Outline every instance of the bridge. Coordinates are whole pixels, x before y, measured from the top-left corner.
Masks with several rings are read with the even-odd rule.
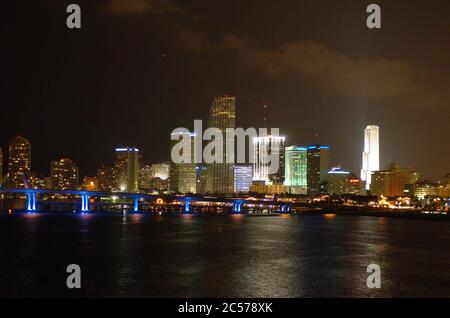
[[[227,212],[235,214],[256,213],[289,213],[293,212],[293,207],[299,208],[301,204],[279,200],[274,200],[258,198],[237,198],[217,196],[162,195],[137,193],[109,192],[74,190],[29,189],[18,189],[0,188],[0,193],[2,196],[2,201],[9,197],[26,197],[25,207],[19,210],[30,212],[35,212],[45,210],[41,207],[62,204],[74,206],[77,211],[83,213],[95,211],[96,205],[101,212],[101,207],[107,205],[121,205],[132,212],[138,212],[153,211],[157,208],[178,212],[188,213],[197,212]],[[48,197],[61,197],[66,198],[70,197],[76,201],[50,201]],[[102,199],[110,200],[121,203],[103,203]]]

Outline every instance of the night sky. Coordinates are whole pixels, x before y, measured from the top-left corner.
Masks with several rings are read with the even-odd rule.
[[[140,148],[146,163],[170,160],[169,133],[176,127],[192,127],[194,118],[206,120],[213,96],[229,94],[237,97],[237,125],[241,127],[262,127],[262,104],[269,104],[269,126],[280,128],[290,144],[326,143],[333,147],[333,163],[359,174],[363,141],[363,129],[368,124],[378,124],[381,130],[381,167],[393,161],[416,168],[426,178],[437,179],[450,171],[450,17],[450,1],[389,1],[217,0],[133,0],[73,1],[48,0],[44,1],[9,1],[17,4],[3,4],[1,19],[1,49],[0,144],[6,156],[8,141],[16,135],[27,137],[32,143],[32,170],[48,174],[50,160],[68,156],[78,163],[82,175],[94,175],[99,164],[112,164],[115,146],[135,145]],[[369,30],[366,26],[366,5],[375,2],[382,6],[382,30]],[[69,30],[66,26],[66,6],[70,3],[80,4],[82,11],[82,30]]]

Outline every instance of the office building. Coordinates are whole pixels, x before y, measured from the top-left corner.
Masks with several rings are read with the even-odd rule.
[[[51,188],[55,190],[75,190],[79,189],[79,171],[78,167],[72,160],[68,159],[61,159],[57,161],[51,161],[50,170],[50,180]]]
[[[235,97],[229,96],[223,96],[219,97],[214,97],[210,111],[208,122],[208,128],[218,128],[222,133],[221,140],[216,140],[223,145],[222,155],[215,160],[220,162],[209,163],[207,169],[208,169],[207,190],[210,193],[232,193],[234,189],[233,170],[234,156],[234,146],[232,154],[227,154],[226,139],[226,128],[236,128]],[[227,156],[233,161],[233,162],[227,162]]]
[[[234,167],[234,192],[239,193],[248,193],[250,190],[252,183],[253,173],[253,169],[252,165],[238,164],[237,163]]]
[[[412,196],[412,189],[415,187],[410,183],[415,183],[418,177],[418,173],[414,171],[410,168],[404,168],[399,166],[398,164],[392,163],[387,170],[376,171],[372,172],[371,181],[372,179],[370,190],[372,195],[383,195],[387,197],[402,196],[406,195],[408,196]]]
[[[372,173],[379,170],[379,127],[374,125],[370,125],[365,128],[364,133],[364,151],[362,155],[362,161],[361,180],[365,182],[365,189],[370,191]]]
[[[307,147],[299,146],[291,146],[285,148],[285,184],[287,188],[289,193],[296,194],[307,194]]]
[[[330,162],[331,158],[330,147],[326,145],[313,145],[308,147],[307,152],[307,181],[308,195],[314,195],[325,192],[327,191],[328,173],[331,167]]]
[[[253,149],[254,153],[253,164],[253,181],[258,182],[263,182],[266,184],[279,184],[283,185],[285,180],[285,137],[272,135],[265,136],[253,137]]]
[[[180,154],[181,157],[187,156],[188,158],[186,162],[177,163],[173,162],[170,164],[169,173],[169,191],[179,193],[196,193],[197,189],[197,166],[194,159],[195,152],[194,147],[196,133],[172,133],[172,148],[181,138],[189,138],[191,145],[191,152],[188,157],[187,154],[181,153]],[[173,140],[173,135],[179,135],[178,140]]]
[[[338,195],[346,194],[349,193],[349,188],[350,172],[342,170],[339,166],[338,168],[332,168],[328,173],[328,193]]]
[[[115,157],[114,172],[114,187],[115,191],[125,192],[132,193],[137,193],[139,189],[139,168],[140,164],[139,149],[132,147],[127,147],[123,148],[117,148],[115,151],[116,159]]]
[[[169,174],[170,162],[168,163],[164,163],[152,164],[151,166],[152,178],[160,178],[161,180],[165,180],[169,178]]]
[[[9,146],[8,169],[8,188],[28,188],[29,186],[28,182],[29,180],[31,168],[31,143],[25,138],[19,136],[10,141]]]
[[[114,171],[113,167],[103,166],[97,170],[97,186],[99,191],[106,192],[112,192],[114,188]]]
[[[152,186],[153,172],[152,166],[148,165],[143,165],[140,167],[139,176],[139,188],[141,191],[148,192],[152,190]]]

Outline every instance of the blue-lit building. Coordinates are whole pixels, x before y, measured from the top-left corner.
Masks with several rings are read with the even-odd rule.
[[[252,165],[251,165],[238,164],[234,166],[234,192],[239,193],[245,193],[249,192],[252,184],[253,173],[253,169]]]
[[[331,151],[330,146],[324,145],[312,145],[307,147],[307,177],[308,195],[315,195],[320,193],[327,192],[328,175],[328,171],[330,170]]]

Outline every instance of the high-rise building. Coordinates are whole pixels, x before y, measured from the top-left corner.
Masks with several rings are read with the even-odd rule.
[[[151,165],[152,177],[155,178],[160,178],[161,180],[165,180],[169,178],[169,173],[170,163],[159,163],[157,164],[153,164]]]
[[[51,161],[50,172],[50,180],[51,188],[57,190],[75,190],[79,188],[79,171],[78,167],[72,160],[68,159],[63,159],[56,161]]]
[[[330,169],[330,163],[331,159],[330,146],[324,145],[313,145],[308,147],[307,152],[307,181],[308,195],[314,195],[318,194],[322,192],[326,192],[326,188],[328,180],[328,173]]]
[[[227,162],[227,157],[233,157],[234,162],[234,148],[232,154],[227,154],[226,149],[227,149],[225,141],[226,133],[226,128],[236,128],[235,97],[227,96],[222,96],[220,97],[214,97],[209,116],[208,125],[209,128],[218,128],[222,133],[221,140],[216,140],[216,142],[220,142],[223,146],[222,156],[218,159],[223,162],[217,162],[208,164],[208,170],[207,191],[211,193],[232,193],[234,189],[233,170],[233,163]]]
[[[202,194],[206,193],[207,191],[208,170],[208,165],[204,164],[197,164],[196,169],[196,177],[197,181],[196,192]]]
[[[364,131],[364,151],[362,155],[362,161],[361,180],[365,182],[365,186],[366,190],[370,190],[372,172],[379,170],[379,127],[375,125],[368,125]]]
[[[0,150],[0,188],[3,184],[3,152],[1,147]]]
[[[139,176],[139,189],[145,192],[148,192],[152,190],[152,182],[153,176],[152,178],[153,171],[152,166],[148,165],[142,165],[140,169]]]
[[[417,172],[413,171],[409,168],[403,168],[396,164],[392,163],[387,170],[373,171],[371,177],[371,185],[370,190],[372,195],[383,195],[387,197],[401,196],[406,195],[412,195],[411,190],[414,186],[408,186],[413,182],[417,181],[418,176]]]
[[[253,144],[254,154],[253,163],[253,181],[258,182],[263,182],[266,184],[283,184],[285,177],[285,137],[272,135],[253,137]],[[268,159],[270,158],[275,159],[275,161]]]
[[[127,147],[123,148],[118,148],[115,150],[116,156],[114,167],[114,187],[116,191],[132,193],[137,193],[139,184],[139,149],[132,147]]]
[[[114,171],[113,167],[101,166],[97,171],[97,175],[98,189],[99,191],[108,192],[112,192],[114,188]]]
[[[285,148],[285,184],[288,188],[288,191],[293,194],[307,194],[307,147],[299,146],[291,146]]]
[[[197,189],[197,172],[196,170],[197,166],[195,162],[195,141],[196,133],[172,133],[172,147],[179,141],[173,139],[173,135],[179,135],[178,139],[179,138],[190,138],[191,142],[191,153],[189,154],[187,162],[183,162],[177,163],[173,162],[170,164],[169,175],[169,191],[173,192],[186,193],[196,193]],[[187,156],[187,154],[181,153],[180,156]]]
[[[8,169],[8,187],[13,188],[25,188],[29,187],[28,181],[30,176],[31,166],[31,143],[25,138],[19,136],[10,141],[9,146]]]
[[[252,183],[253,175],[253,169],[252,165],[238,164],[237,163],[234,167],[234,192],[239,193],[246,193],[250,191]]]
[[[328,179],[328,193],[333,194],[340,195],[349,193],[349,184],[350,172],[342,170],[342,169],[338,167],[339,168],[332,168],[328,173],[329,178]]]

